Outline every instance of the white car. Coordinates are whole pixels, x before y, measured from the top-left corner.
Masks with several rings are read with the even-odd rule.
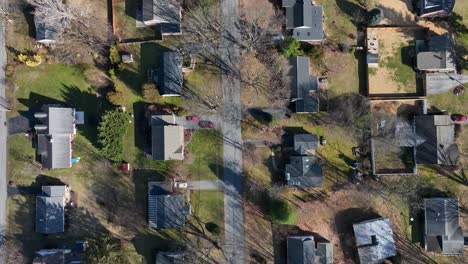
[[[186,182],[174,182],[174,187],[180,189],[187,189],[188,187],[188,183]]]

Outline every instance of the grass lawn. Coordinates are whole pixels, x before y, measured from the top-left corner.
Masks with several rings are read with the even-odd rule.
[[[213,223],[217,225],[222,229],[224,225],[224,193],[220,191],[214,191],[194,190],[191,195],[191,202],[193,209],[193,214],[200,222],[204,224],[209,223]],[[195,218],[191,220],[196,221]]]
[[[399,83],[401,89],[406,89],[403,87],[413,86],[416,78],[416,74],[410,65],[412,64],[410,54],[415,52],[415,47],[413,43],[407,43],[406,45],[402,43],[393,55],[392,57],[387,57],[387,59],[382,62],[384,66],[388,68],[393,72],[392,77],[395,81]]]
[[[202,129],[194,132],[190,143],[188,146],[188,150],[191,155],[192,162],[187,164],[189,172],[193,181],[200,180],[211,180],[222,179],[223,172],[222,159],[223,155],[222,140],[220,132],[216,130]]]

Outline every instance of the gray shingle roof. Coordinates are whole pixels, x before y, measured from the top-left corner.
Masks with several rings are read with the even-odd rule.
[[[161,95],[180,95],[182,90],[183,83],[182,62],[182,58],[180,54],[176,52],[164,52],[161,57],[160,69],[160,73],[159,84]]]
[[[187,207],[185,204],[185,197],[181,194],[172,194],[160,187],[159,183],[155,182],[148,182],[148,219],[150,227],[158,229],[171,229],[180,228],[185,225],[185,217],[187,214]]]
[[[145,23],[156,24],[161,25],[162,33],[171,34],[181,33],[181,8],[177,0],[143,0],[142,7],[142,19]]]
[[[333,264],[333,245],[328,242],[316,242],[313,236],[292,236],[287,238],[287,264]]]
[[[304,236],[300,237],[298,236],[296,237],[288,237],[287,242],[287,263],[290,264],[315,263],[315,242],[313,236]]]
[[[156,264],[184,264],[188,261],[186,261],[183,253],[179,252],[158,252],[157,256],[156,257]]]
[[[423,143],[417,146],[416,151],[417,161],[421,163],[432,164],[438,164],[453,165],[457,163],[459,156],[458,149],[454,142],[454,127],[453,123],[448,115],[424,115],[415,117],[416,133],[425,140]]]
[[[311,77],[309,74],[309,57],[297,56],[295,62],[293,69],[294,75],[293,90],[293,94],[295,101],[295,107],[297,113],[314,113],[319,111],[318,84],[318,77]]]
[[[311,1],[296,0],[296,1],[287,0],[283,0],[283,6],[286,10],[286,29],[293,29],[293,35],[297,40],[304,41],[319,41],[323,40],[323,10],[322,6],[313,6]]]
[[[436,36],[432,36],[429,41],[425,42],[419,46],[420,51],[417,55],[417,68],[421,70],[442,71],[455,71],[456,68],[454,47],[452,38],[447,34]]]
[[[459,207],[458,200],[453,198],[429,198],[431,199],[425,199],[425,246],[426,250],[444,254],[463,254],[464,248],[464,242],[463,233],[459,221]]]
[[[295,135],[294,136],[294,149],[296,153],[300,155],[312,154],[314,154],[310,152],[313,151],[317,149],[318,143],[318,139],[317,135],[313,134],[297,134]]]
[[[427,15],[431,13],[438,12],[445,12],[449,16],[452,12],[455,5],[456,0],[419,0],[419,11],[421,16]]]
[[[153,160],[184,160],[184,128],[181,126],[167,125],[169,126],[152,126],[152,156]]]
[[[285,172],[285,176],[286,180],[288,186],[294,187],[311,188],[319,188],[323,186],[323,176],[322,165],[319,159],[315,156],[292,156],[289,164],[286,164]]]
[[[360,263],[364,264],[380,264],[386,259],[396,255],[396,248],[393,236],[390,220],[382,218],[369,220],[354,224],[353,226]]]
[[[71,108],[51,106],[43,106],[41,115],[36,118],[37,148],[36,147],[37,152],[41,157],[41,162],[44,168],[48,168],[52,169],[57,168],[71,168],[71,157],[72,153],[71,146],[72,134],[75,134],[75,110]]]
[[[65,203],[64,192],[64,186],[44,186],[42,195],[36,196],[36,232],[47,234],[64,232],[64,211]]]

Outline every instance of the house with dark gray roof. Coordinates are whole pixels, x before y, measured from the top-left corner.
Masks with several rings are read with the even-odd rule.
[[[292,236],[287,238],[287,264],[333,264],[333,245],[329,242],[315,241],[314,236]]]
[[[145,25],[150,26],[159,26],[161,30],[162,35],[172,35],[181,34],[181,6],[177,0],[143,0],[142,5],[142,20]]]
[[[464,238],[462,229],[459,220],[459,204],[457,199],[453,198],[431,198],[427,199],[424,199],[424,210],[425,232],[424,239],[425,249],[428,251],[448,255],[463,254],[464,250]]]
[[[292,30],[292,36],[300,41],[315,42],[319,42],[323,41],[324,37],[323,28],[323,10],[322,6],[316,6],[312,5],[312,1],[296,0],[283,0],[281,5],[285,8],[286,16],[286,30]]]
[[[293,60],[292,75],[292,98],[291,100],[294,104],[296,113],[315,113],[319,112],[319,97],[318,90],[319,84],[318,77],[314,77],[310,76],[309,71],[309,67],[310,61],[309,57],[299,56]]]
[[[318,146],[318,139],[317,135],[313,134],[295,134],[294,137],[294,150],[296,154],[301,155],[314,155],[316,150]]]
[[[184,126],[175,125],[174,115],[160,115],[158,116],[152,116],[150,123],[152,131],[151,143],[152,147],[152,160],[183,160],[185,147],[184,146]]]
[[[148,182],[148,220],[150,228],[161,229],[176,229],[185,226],[185,217],[190,214],[191,207],[185,203],[185,195],[181,194],[174,194],[172,191],[172,185],[164,182]]]
[[[182,57],[179,53],[172,51],[170,52],[163,52],[161,58],[159,70],[158,75],[158,84],[161,96],[180,96],[181,94],[183,84],[183,80],[182,63],[183,65]]]
[[[35,252],[34,258],[32,263],[35,264],[79,264],[83,258],[83,256],[88,246],[87,241],[82,240],[76,241],[74,247],[70,248],[41,249]]]
[[[285,177],[286,183],[289,187],[306,188],[319,188],[323,187],[323,177],[322,162],[318,157],[314,156],[290,156],[290,163],[286,164],[285,173]]]
[[[359,258],[361,264],[379,264],[384,263],[384,261],[397,255],[395,243],[393,236],[393,233],[390,220],[382,218],[377,218],[353,224],[353,227]]]
[[[443,17],[451,15],[454,7],[455,5],[456,0],[419,0],[418,4],[419,16],[422,17]]]
[[[421,115],[415,117],[415,127],[417,135],[425,141],[416,147],[416,159],[418,163],[448,165],[456,165],[459,158],[459,151],[457,145],[455,144],[454,125],[449,115]]]
[[[72,165],[72,142],[76,134],[76,114],[75,109],[71,108],[56,106],[44,106],[40,111],[35,113],[34,115],[36,122],[34,128],[36,132],[37,143],[36,148],[37,153],[40,157],[43,168],[51,169],[62,168],[70,168]]]
[[[456,64],[455,51],[453,41],[449,34],[443,34],[445,35],[433,36],[428,40],[417,40],[417,69],[422,71],[429,72],[456,72]]]
[[[52,44],[56,42],[58,36],[58,32],[59,30],[51,24],[45,21],[43,16],[36,14],[34,16],[35,33],[35,37],[36,41],[47,46]]]
[[[66,197],[70,189],[64,185],[60,186],[42,186],[42,193],[36,197],[36,232],[46,234],[60,233],[64,232],[65,214]]]

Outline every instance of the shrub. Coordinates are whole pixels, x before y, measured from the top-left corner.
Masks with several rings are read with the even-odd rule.
[[[144,83],[142,87],[143,98],[145,102],[150,103],[157,103],[161,100],[161,96],[155,84],[151,83]]]
[[[127,130],[128,124],[128,115],[124,113],[117,110],[113,110],[107,112],[102,118],[102,120],[98,128],[98,134],[99,138],[98,140],[101,145],[101,151],[102,155],[111,160],[115,162],[119,162],[122,160],[123,150],[123,144],[122,142]]]
[[[300,45],[299,41],[294,38],[290,36],[283,41],[283,42],[280,48],[280,52],[283,56],[288,57],[296,56],[300,56],[304,54],[302,50],[300,49],[301,45]]]
[[[121,62],[121,58],[118,49],[119,48],[115,45],[111,47],[109,53],[109,59],[111,64],[113,65],[117,65]]]
[[[112,69],[109,69],[109,74],[112,80],[115,80],[113,81],[117,80],[116,72],[114,68],[110,68]]]
[[[221,229],[220,229],[219,225],[216,224],[212,222],[209,222],[205,224],[206,229],[211,233],[214,235],[219,235],[221,233]]]
[[[295,221],[297,216],[295,211],[293,207],[291,207],[287,201],[282,199],[272,198],[274,199],[269,200],[267,205],[266,216],[268,219],[274,223],[279,224],[293,224]]]
[[[112,91],[107,94],[107,98],[109,102],[116,106],[120,106],[125,104],[125,98],[122,92],[120,91]]]
[[[384,17],[383,10],[379,8],[375,8],[368,12],[366,17],[368,26],[375,26],[381,22],[381,21]]]
[[[304,51],[307,56],[309,56],[312,61],[318,62],[322,61],[322,60],[324,56],[324,51],[322,47],[322,46],[307,44],[309,43],[304,43],[302,46],[302,50]]]

